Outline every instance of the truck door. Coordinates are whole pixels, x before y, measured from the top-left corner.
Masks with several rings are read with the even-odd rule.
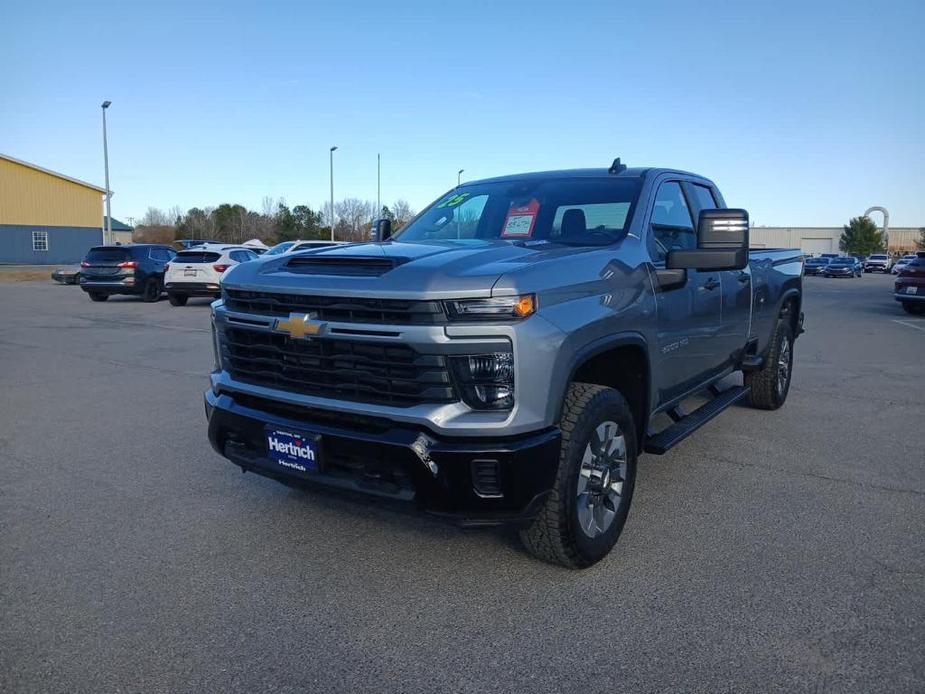
[[[722,318],[722,286],[720,272],[688,270],[686,282],[682,286],[657,290],[656,295],[657,327],[657,367],[653,370],[661,404],[690,390],[721,370],[725,359],[714,340],[720,330]],[[697,238],[690,205],[679,181],[667,180],[659,184],[650,218],[647,242],[654,266],[663,268],[669,250],[696,248]]]
[[[726,364],[732,364],[737,358],[747,342],[751,312],[752,290],[752,279],[749,266],[742,270],[725,271],[719,272],[723,297],[722,302],[722,320],[716,343],[716,349],[721,351],[727,357]],[[688,196],[694,206],[694,218],[697,219],[701,210],[725,207],[722,199],[711,186],[691,181],[683,184]]]

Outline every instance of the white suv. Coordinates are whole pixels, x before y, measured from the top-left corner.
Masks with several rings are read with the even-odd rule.
[[[165,278],[165,288],[170,304],[174,306],[184,306],[190,296],[219,298],[221,277],[226,270],[239,263],[253,260],[259,257],[253,250],[239,245],[211,244],[204,244],[193,248],[179,252],[166,267]]]

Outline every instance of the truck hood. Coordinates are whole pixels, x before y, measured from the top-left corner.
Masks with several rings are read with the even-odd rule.
[[[570,247],[542,242],[522,242],[470,240],[407,242],[396,241],[345,245],[256,260],[240,264],[229,270],[223,278],[222,286],[233,289],[284,291],[292,293],[413,299],[425,297],[431,299],[490,296],[493,288],[501,276],[522,267],[552,261],[595,249]]]

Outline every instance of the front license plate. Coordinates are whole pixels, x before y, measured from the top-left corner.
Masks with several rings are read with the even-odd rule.
[[[906,294],[916,294],[918,289],[914,286],[907,286],[905,290]]]
[[[320,468],[321,458],[321,448],[320,435],[314,434],[297,433],[273,428],[266,428],[267,451],[268,457],[283,468],[292,473],[303,474],[318,472]]]
[[[194,269],[188,269],[184,270],[184,276],[189,277],[196,277],[197,273],[198,272]]]

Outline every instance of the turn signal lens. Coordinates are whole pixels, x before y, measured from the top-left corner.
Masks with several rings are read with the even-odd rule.
[[[535,296],[531,294],[520,297],[520,298],[514,306],[514,314],[522,318],[525,318],[533,314],[536,311]]]

